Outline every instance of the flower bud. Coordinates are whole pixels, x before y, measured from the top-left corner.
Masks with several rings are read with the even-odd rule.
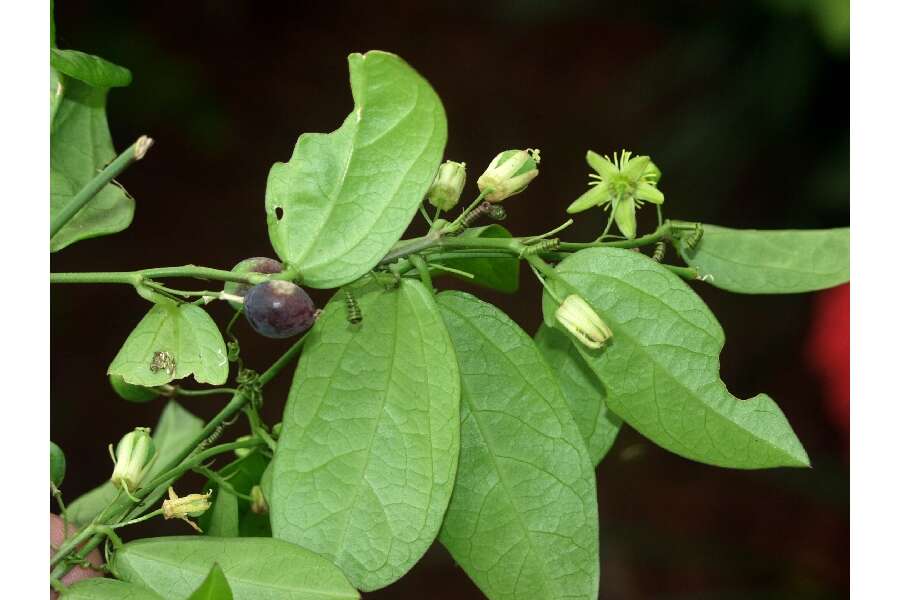
[[[252,499],[250,509],[255,514],[266,514],[270,510],[261,487],[258,485],[254,485],[251,490],[250,495]]]
[[[557,309],[555,313],[556,320],[564,326],[576,339],[589,348],[598,349],[612,336],[612,332],[599,316],[583,298],[577,295],[569,295]]]
[[[169,499],[163,501],[162,509],[164,518],[169,519],[177,518],[183,520],[193,527],[197,531],[202,533],[202,530],[187,517],[199,517],[209,509],[211,505],[209,499],[212,493],[211,490],[204,494],[193,493],[183,497],[178,497],[171,485],[168,490]]]
[[[537,166],[540,161],[539,149],[529,150],[507,150],[497,155],[479,178],[477,184],[480,191],[485,194],[485,199],[491,202],[500,202],[511,196],[522,192],[527,186],[539,173]]]
[[[151,429],[139,427],[124,436],[117,445],[113,459],[115,464],[113,473],[110,479],[115,486],[122,487],[127,492],[136,490],[156,456],[155,446],[150,434]]]
[[[446,211],[455,207],[459,200],[466,182],[466,168],[465,163],[460,163],[449,160],[440,165],[438,172],[426,195],[430,204],[442,210]]]

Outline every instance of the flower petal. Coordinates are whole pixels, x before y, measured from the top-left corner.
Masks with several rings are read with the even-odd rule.
[[[649,156],[637,156],[628,160],[627,165],[622,169],[622,173],[631,181],[637,181],[648,167],[651,162]]]
[[[621,201],[617,206],[615,210],[614,219],[619,229],[624,236],[629,239],[633,239],[636,235],[636,226],[635,207],[633,199],[629,198]]]
[[[647,181],[651,183],[658,184],[661,177],[661,172],[659,168],[651,161],[649,164],[642,177]]]
[[[618,170],[614,164],[606,158],[590,150],[587,151],[586,160],[590,167],[594,169],[604,179],[609,179],[618,173]]]
[[[654,186],[646,182],[640,182],[637,187],[635,192],[635,196],[638,200],[650,202],[656,204],[662,204],[664,201],[664,194]]]
[[[584,193],[567,208],[567,213],[572,214],[581,212],[602,203],[609,201],[608,183],[604,182],[596,185]]]

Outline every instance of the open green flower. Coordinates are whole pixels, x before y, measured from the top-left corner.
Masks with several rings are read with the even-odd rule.
[[[590,181],[591,188],[572,203],[567,209],[567,213],[578,213],[595,206],[613,207],[613,218],[621,232],[628,238],[634,238],[636,234],[636,209],[645,201],[662,205],[665,195],[656,186],[661,175],[660,171],[648,156],[632,156],[631,152],[623,150],[620,154],[614,153],[612,161],[608,156],[602,156],[592,151],[588,151],[586,157],[587,163],[598,173],[588,175],[597,181]]]

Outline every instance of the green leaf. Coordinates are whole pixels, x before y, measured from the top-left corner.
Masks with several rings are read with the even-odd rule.
[[[162,596],[142,586],[115,580],[98,577],[78,581],[59,596],[64,600],[165,600]]]
[[[225,343],[219,330],[212,318],[201,308],[192,304],[176,305],[167,303],[154,305],[131,333],[108,369],[108,374],[121,376],[128,383],[149,387],[157,386],[192,375],[197,382],[219,385],[225,382],[228,376],[228,363]]]
[[[271,537],[272,533],[268,513],[264,514],[256,514],[249,510],[240,516],[239,527],[239,537]]]
[[[56,113],[62,101],[64,92],[63,77],[57,70],[51,67],[50,70],[50,88],[49,92],[50,98],[50,117],[51,129],[53,128],[53,124]]]
[[[832,287],[850,280],[850,228],[819,230],[740,230],[703,224],[703,235],[695,251],[688,248],[683,237],[676,244],[681,256],[714,286],[737,293],[758,294],[774,294],[807,292]]]
[[[339,129],[329,134],[302,134],[288,163],[275,163],[269,175],[266,193],[266,207],[270,238],[274,248],[283,261],[300,270],[306,286],[318,288],[333,288],[354,280],[373,268],[400,237],[415,214],[438,169],[446,140],[446,118],[440,99],[425,80],[398,56],[384,52],[373,51],[349,56],[350,81],[355,107]]]
[[[189,596],[187,600],[233,600],[233,593],[223,572],[220,566],[216,562],[211,569],[207,577],[200,586]]]
[[[96,88],[104,88],[121,87],[129,85],[132,80],[131,72],[125,68],[114,64],[99,57],[74,50],[62,50],[55,48],[50,49],[50,65],[61,73]]]
[[[113,565],[116,572],[124,580],[145,586],[168,598],[184,597],[193,592],[202,582],[214,564],[218,564],[228,581],[235,600],[330,600],[359,598],[359,594],[336,567],[323,557],[293,544],[273,538],[216,538],[200,536],[172,536],[157,538],[146,538],[127,543],[114,554]]]
[[[452,345],[432,297],[417,280],[403,280],[397,289],[387,290],[373,284],[355,294],[365,319],[358,326],[347,323],[344,296],[340,293],[328,304],[308,338],[294,378],[273,463],[272,493],[269,498],[273,535],[307,547],[334,561],[357,587],[367,592],[387,585],[409,571],[435,539],[453,488],[459,449],[459,377]]]
[[[575,421],[585,441],[592,462],[596,467],[611,448],[622,425],[621,419],[609,410],[606,404],[606,389],[578,352],[573,343],[564,333],[542,324],[533,340],[556,377],[563,395],[568,404]]]
[[[719,376],[719,356],[725,341],[723,330],[701,299],[676,275],[644,255],[616,248],[593,248],[578,252],[558,264],[557,273],[572,289],[555,286],[558,297],[574,292],[585,298],[614,333],[603,349],[593,352],[578,344],[577,349],[607,388],[607,404],[614,413],[657,444],[686,458],[718,466],[749,469],[783,466],[809,466],[807,455],[778,406],[765,394],[741,401],[730,394]],[[544,316],[551,319],[557,305],[546,292],[544,296]]]
[[[594,473],[587,449],[554,378],[530,337],[497,308],[461,291],[440,294],[437,301],[458,355],[462,384],[460,461],[455,488],[439,539],[480,589],[492,600],[511,598],[597,598],[599,579],[597,500]]]
[[[238,537],[239,533],[239,518],[237,497],[233,494],[223,489],[217,489],[212,500],[212,505],[210,509],[206,514],[210,514],[210,524],[207,528],[203,528],[205,535],[216,537]]]
[[[474,275],[474,279],[452,275],[462,280],[507,293],[515,292],[519,285],[519,260],[515,257],[507,258],[464,258],[444,260],[440,262],[449,267],[467,272]],[[499,224],[492,224],[487,226],[467,229],[458,237],[505,238],[512,238],[510,232]],[[439,276],[445,272],[435,269],[434,274]]]
[[[148,481],[162,472],[164,466],[190,445],[191,441],[199,435],[203,428],[204,422],[187,411],[174,401],[169,401],[152,433],[154,444],[159,454],[143,480]],[[79,525],[89,522],[95,517],[115,498],[120,491],[108,481],[103,484],[81,496],[68,506],[68,518]],[[159,487],[148,497],[147,504],[154,504],[165,491],[165,487]]]
[[[87,492],[68,505],[67,510],[69,520],[79,525],[87,524],[92,520],[109,504],[116,498],[119,490],[108,481]]]
[[[52,121],[50,160],[51,218],[70,202],[79,191],[116,157],[107,123],[105,110],[107,90],[93,87],[76,80],[62,77],[64,93]],[[50,250],[55,252],[77,241],[122,231],[130,225],[134,210],[134,200],[118,185],[111,183],[102,188],[50,241]]]

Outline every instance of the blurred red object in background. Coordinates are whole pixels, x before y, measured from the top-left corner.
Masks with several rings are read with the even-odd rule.
[[[850,369],[850,283],[817,293],[815,297],[811,330],[807,339],[806,353],[807,363],[818,376],[823,388],[826,411],[831,421],[839,431],[845,435],[849,435]]]

